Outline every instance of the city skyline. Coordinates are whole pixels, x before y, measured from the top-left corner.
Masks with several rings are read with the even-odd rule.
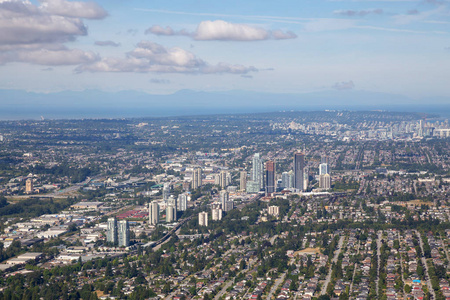
[[[302,2],[286,1],[280,4],[249,1],[245,3],[206,1],[189,2],[103,1],[88,2],[78,1],[34,1],[8,0],[0,2],[0,27],[3,33],[0,39],[0,88],[39,92],[76,91],[95,89],[112,92],[133,90],[156,94],[169,94],[184,89],[207,91],[241,90],[268,93],[304,93],[320,91],[368,91],[400,95],[415,99],[426,97],[442,97],[441,104],[450,94],[447,85],[450,69],[450,45],[447,38],[449,9],[447,1],[306,1]]]

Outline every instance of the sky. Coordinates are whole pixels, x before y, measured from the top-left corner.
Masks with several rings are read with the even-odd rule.
[[[226,0],[108,0],[86,1],[51,0],[0,0],[0,89],[14,89],[37,92],[77,91],[91,89],[106,91],[136,90],[156,94],[169,94],[184,89],[207,91],[239,90],[278,93],[303,93],[328,90],[358,90],[397,94],[417,99],[427,97],[450,97],[450,0],[249,0],[244,1]]]

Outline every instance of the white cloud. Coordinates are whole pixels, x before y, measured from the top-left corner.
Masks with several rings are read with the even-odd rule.
[[[246,41],[255,41],[271,39],[288,39],[297,38],[296,34],[290,31],[286,32],[279,30],[272,31],[257,27],[244,24],[240,24],[232,23],[221,20],[214,21],[202,21],[194,32],[189,32],[184,29],[176,31],[169,26],[164,27],[157,25],[155,25],[149,28],[144,32],[147,34],[164,35],[168,36],[179,35],[189,36],[196,40],[211,40]]]
[[[197,40],[228,40],[245,41],[264,40],[269,38],[269,32],[263,29],[243,24],[237,24],[231,23],[221,20],[217,20],[215,21],[204,21],[199,24],[195,33],[194,38]]]
[[[39,0],[41,3],[40,9],[50,14],[68,17],[80,18],[93,19],[103,19],[108,15],[106,11],[96,3],[92,2],[67,1],[65,0]]]
[[[76,70],[78,72],[135,72],[149,73],[147,72],[172,73],[217,74],[223,73],[240,74],[244,74],[257,71],[256,67],[248,67],[241,65],[233,65],[224,63],[220,63],[216,65],[210,65],[190,52],[179,47],[167,48],[159,44],[148,41],[141,41],[134,50],[128,53],[126,58],[106,58],[79,66]]]
[[[73,41],[79,36],[87,36],[87,29],[81,18],[102,18],[107,14],[100,6],[90,2],[70,2],[63,0],[43,0],[41,5],[37,6],[26,0],[0,0],[0,63],[17,62],[24,62],[42,65],[74,65],[91,62],[99,59],[97,54],[77,49],[69,49],[64,46],[65,42]],[[64,8],[71,11],[65,13]]]
[[[357,16],[362,17],[373,14],[374,15],[380,15],[384,13],[382,9],[372,9],[368,10],[337,10],[333,12],[333,14],[340,15],[344,16],[351,17]]]
[[[97,41],[96,40],[95,45],[100,46],[107,46],[116,47],[120,46],[120,43],[117,43],[113,41],[108,40],[106,41]]]
[[[37,49],[35,50],[7,52],[0,53],[0,63],[15,62],[23,62],[35,64],[40,65],[55,66],[62,65],[77,65],[91,62],[99,60],[99,56],[91,52],[86,52],[82,50],[76,49],[60,49],[56,50],[42,49]]]

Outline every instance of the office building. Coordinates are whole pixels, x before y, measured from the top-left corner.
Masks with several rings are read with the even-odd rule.
[[[122,220],[118,222],[118,243],[119,247],[128,247],[130,244],[130,239],[129,224],[127,220]]]
[[[33,192],[34,189],[33,182],[32,178],[30,178],[26,180],[26,183],[25,192],[28,194],[34,193]]]
[[[117,225],[117,221],[115,217],[111,217],[113,218],[108,218],[107,223],[107,242],[112,244],[115,245],[118,243],[118,236]]]
[[[294,154],[294,188],[298,190],[303,191],[304,189],[304,170],[305,164],[304,159],[304,155],[305,154],[298,152]]]
[[[223,211],[227,212],[233,210],[234,208],[234,201],[230,200],[229,200],[225,202],[224,205]]]
[[[213,205],[212,210],[212,220],[215,221],[222,220],[223,211],[221,207],[221,205]]]
[[[159,205],[156,201],[152,201],[154,202],[149,203],[149,224],[152,225],[157,225],[159,222],[159,218],[160,210]]]
[[[329,174],[328,165],[327,163],[321,163],[319,166],[319,175]]]
[[[187,209],[187,195],[185,194],[180,194],[178,195],[177,204],[177,210],[180,211],[186,211]]]
[[[253,158],[252,161],[252,165],[251,180],[259,184],[259,190],[260,190],[265,187],[264,186],[264,169],[262,160],[259,153],[256,153]]]
[[[197,167],[193,169],[192,179],[191,188],[193,189],[197,189],[202,186],[202,169],[199,167]]]
[[[241,171],[240,174],[240,190],[242,191],[246,191],[247,181],[247,172],[245,171]]]
[[[171,196],[168,201],[168,203],[166,209],[166,222],[168,223],[175,222],[177,219],[177,203],[176,199],[172,196]]]
[[[331,178],[329,174],[322,174],[324,175],[319,175],[319,188],[326,189],[330,189],[331,187]]]
[[[267,161],[265,165],[266,166],[265,174],[266,172],[265,181],[265,188],[266,196],[275,192],[276,185],[275,178],[275,162],[273,161]]]
[[[294,186],[294,175],[293,171],[288,171],[290,172],[283,172],[282,175],[282,180],[281,187],[287,189],[293,188]]]
[[[220,186],[223,190],[224,189],[231,183],[231,177],[229,173],[230,172],[225,171],[221,171],[220,174]]]
[[[206,212],[200,212],[198,216],[198,217],[199,226],[206,226],[207,228],[208,224],[208,213]]]
[[[170,192],[170,183],[166,183],[168,182],[164,183],[163,190],[163,199],[166,204],[168,199],[169,198]]]
[[[222,208],[224,211],[228,211],[224,208],[226,207],[226,202],[229,201],[229,193],[225,190],[221,190],[219,193],[220,202],[222,206]]]

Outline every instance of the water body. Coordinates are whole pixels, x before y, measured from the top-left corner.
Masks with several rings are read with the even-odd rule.
[[[109,118],[128,118],[151,117],[185,116],[194,115],[229,114],[239,114],[284,111],[292,110],[299,111],[347,110],[354,111],[383,110],[397,112],[417,112],[432,115],[438,115],[438,118],[433,118],[433,120],[441,120],[450,119],[450,104],[448,105],[399,105],[385,106],[363,105],[336,105],[332,106],[328,105],[291,106],[275,107],[277,106],[263,107],[254,106],[246,107],[164,107],[145,108],[137,107],[120,107],[116,108],[112,107],[94,108],[89,107],[73,109],[64,109],[60,107],[47,107],[42,109],[21,107],[8,107],[0,110],[0,120],[38,120],[42,117],[46,119],[86,119]]]

